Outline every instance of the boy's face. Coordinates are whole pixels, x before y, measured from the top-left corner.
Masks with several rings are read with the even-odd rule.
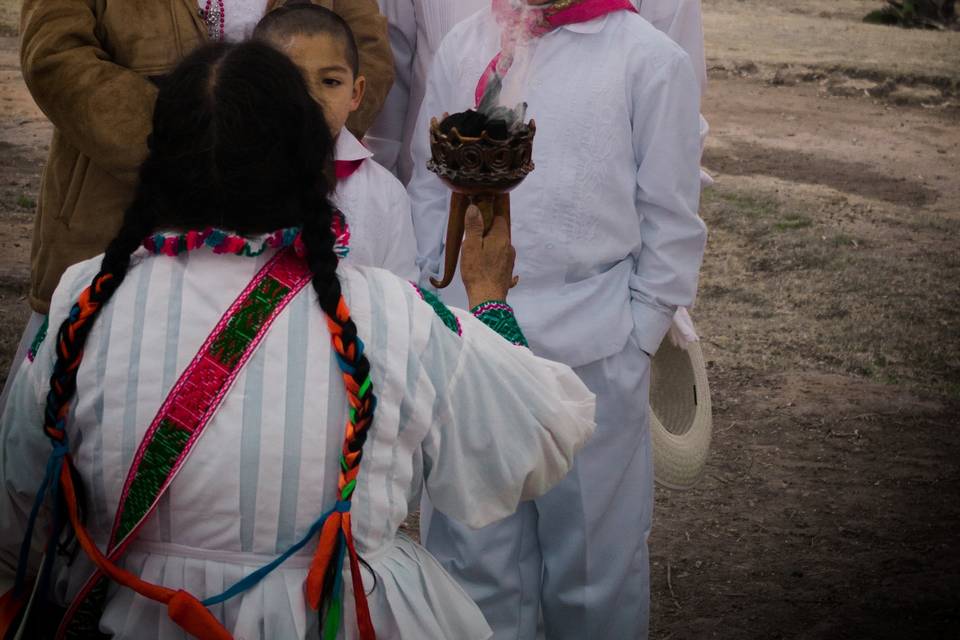
[[[363,76],[355,77],[346,56],[344,44],[337,38],[326,34],[317,35],[295,35],[278,44],[281,48],[303,72],[311,95],[323,108],[327,123],[334,137],[338,136],[350,114],[358,108],[363,96],[366,81]]]

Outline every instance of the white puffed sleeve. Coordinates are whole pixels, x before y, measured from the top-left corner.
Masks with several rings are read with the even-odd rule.
[[[569,367],[537,357],[526,348],[514,346],[466,312],[454,310],[462,326],[462,339],[453,332],[434,331],[428,349],[456,353],[453,359],[436,352],[424,354],[427,360],[442,361],[446,376],[435,378],[435,422],[423,444],[426,488],[434,507],[472,527],[481,527],[514,513],[520,501],[538,497],[551,488],[571,469],[574,455],[594,432],[595,397]]]

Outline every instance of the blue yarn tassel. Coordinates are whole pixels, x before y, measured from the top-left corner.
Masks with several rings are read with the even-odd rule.
[[[21,544],[15,583],[16,592],[20,593],[26,581],[26,574],[29,562],[30,549],[39,512],[48,492],[51,496],[55,515],[49,541],[47,546],[48,552],[38,580],[44,579],[51,565],[57,540],[62,530],[62,526],[56,511],[56,501],[58,496],[59,482],[58,482],[65,456],[69,449],[67,442],[62,442],[55,445],[47,462],[45,476],[37,493],[30,513],[24,538]]]
[[[328,518],[338,508],[335,507],[322,515],[313,523],[307,533],[296,543],[274,560],[248,575],[220,594],[203,600],[202,604],[207,607],[219,604],[255,586],[265,577],[317,536]]]

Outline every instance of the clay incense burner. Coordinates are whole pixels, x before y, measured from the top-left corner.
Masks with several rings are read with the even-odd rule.
[[[537,129],[534,120],[522,125],[503,140],[491,138],[485,130],[478,136],[462,136],[455,126],[444,134],[440,120],[433,118],[430,125],[431,158],[427,164],[428,169],[437,174],[452,191],[446,237],[444,274],[441,280],[431,279],[431,283],[439,289],[449,285],[454,276],[464,233],[466,209],[473,203],[480,209],[484,222],[484,234],[488,233],[496,216],[504,216],[510,226],[510,191],[517,187],[534,168],[532,160],[532,143]]]

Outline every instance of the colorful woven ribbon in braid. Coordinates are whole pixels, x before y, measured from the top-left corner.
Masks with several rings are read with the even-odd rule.
[[[336,316],[327,318],[331,339],[344,380],[350,405],[341,455],[338,487],[339,499],[335,509],[324,523],[306,582],[307,602],[317,611],[326,603],[327,609],[323,632],[323,640],[335,640],[339,631],[342,614],[342,568],[345,557],[349,558],[359,633],[362,640],[374,640],[375,635],[363,586],[359,558],[353,541],[350,509],[362,458],[363,446],[377,405],[367,367],[361,367],[364,344],[356,335],[345,300],[341,297],[337,305]]]

